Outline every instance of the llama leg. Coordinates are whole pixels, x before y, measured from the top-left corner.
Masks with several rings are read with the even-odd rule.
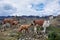
[[[34,28],[34,32],[36,33],[36,25]]]
[[[27,29],[26,30],[29,34],[29,30]]]
[[[37,33],[37,24],[34,28],[34,33]]]
[[[46,27],[44,27],[43,33],[47,32],[46,31]]]
[[[26,34],[29,34],[29,30],[27,28],[26,30]]]
[[[18,31],[20,32],[24,29],[20,29]]]
[[[44,21],[43,26],[41,26],[45,29],[41,32],[45,33],[47,24],[48,24],[47,21]]]

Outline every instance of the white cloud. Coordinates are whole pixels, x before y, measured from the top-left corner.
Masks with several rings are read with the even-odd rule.
[[[17,12],[10,15],[36,15],[40,16],[47,15],[52,15],[50,14],[55,15],[56,13],[56,15],[60,14],[58,11],[59,10],[60,10],[60,5],[58,3],[59,0],[2,0],[4,1],[0,2],[0,6],[2,2],[2,4],[8,3],[6,4],[11,4],[12,6],[17,8]],[[40,11],[35,11],[37,10],[30,8],[33,6],[30,4],[35,4],[36,5],[41,3],[44,3],[45,5],[45,6],[44,10]],[[54,12],[56,12],[57,10],[57,13]]]
[[[0,16],[7,16],[13,14],[18,10],[10,4],[4,3],[0,3]]]

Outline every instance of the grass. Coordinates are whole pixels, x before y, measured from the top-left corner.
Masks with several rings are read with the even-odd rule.
[[[55,33],[60,33],[60,28],[58,27],[50,26],[46,29],[51,32],[52,31],[57,32]]]
[[[16,40],[21,37],[22,37],[22,33],[18,33],[17,31],[17,34],[19,34],[14,36],[13,34],[13,37],[7,36],[6,37],[2,35],[2,38],[0,35],[0,40]],[[59,27],[49,26],[47,29],[48,33],[53,31],[58,34],[60,35],[60,28]],[[12,35],[13,31],[11,30],[7,30],[9,31],[5,31],[4,34],[6,33],[11,33]],[[37,27],[37,30],[40,31],[41,31],[41,28]],[[1,36],[1,32],[0,34]],[[0,24],[0,26],[1,26],[1,25]],[[12,32],[10,32],[10,31],[11,31]]]
[[[60,28],[58,27],[50,26],[47,28],[48,34],[49,34],[53,32],[55,32],[53,33],[57,35],[56,36],[55,40],[60,40]],[[53,36],[53,35],[52,34],[52,36]],[[48,39],[49,39],[49,38],[48,37]],[[50,40],[51,40],[51,39],[50,38]]]

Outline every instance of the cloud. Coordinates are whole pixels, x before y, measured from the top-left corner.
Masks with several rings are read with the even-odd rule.
[[[58,0],[58,3],[60,7],[60,0]]]
[[[0,16],[6,16],[14,14],[17,10],[16,8],[9,4],[0,4]]]
[[[4,4],[5,6],[0,7],[1,9],[0,8],[0,13],[2,16],[5,12],[6,15],[19,15],[17,16],[24,15],[36,15],[40,16],[51,15],[59,15],[60,14],[59,9],[60,11],[60,4],[59,0],[5,0],[0,3],[1,5],[1,3]],[[9,4],[7,5],[5,5],[5,3]]]
[[[35,11],[40,11],[44,10],[45,5],[42,3],[38,3],[40,4],[32,4],[32,9],[37,10]]]
[[[1,1],[3,0],[0,0]]]

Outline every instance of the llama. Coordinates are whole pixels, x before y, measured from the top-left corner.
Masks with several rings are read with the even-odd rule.
[[[7,28],[10,28],[10,24],[8,23],[4,24],[3,24],[1,28],[2,32],[3,31],[7,30]]]
[[[6,18],[4,19],[2,24],[4,24],[9,23],[12,28],[14,24],[15,26],[18,25],[19,21],[15,19],[10,18]]]
[[[20,27],[18,29],[19,33],[20,32],[23,30],[27,31],[28,32],[29,32],[28,29],[29,28],[34,24],[22,24],[24,25],[20,25]]]
[[[46,27],[50,27],[49,26],[51,23],[52,18],[53,20],[53,16],[51,16],[50,15],[49,20],[42,20],[44,19],[34,20],[33,22],[35,26],[34,28],[34,32],[37,33],[37,27],[39,24],[41,28],[42,26],[44,29],[45,30],[41,31],[45,33],[46,31]]]

